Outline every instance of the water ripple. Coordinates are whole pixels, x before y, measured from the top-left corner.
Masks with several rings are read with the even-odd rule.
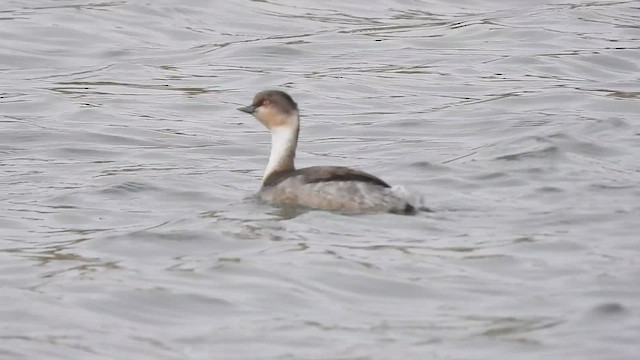
[[[638,127],[639,9],[634,1],[548,1],[360,2],[322,3],[279,1],[224,2],[218,1],[14,1],[0,6],[0,182],[0,209],[1,358],[60,358],[209,359],[223,353],[225,359],[374,358],[493,358],[497,353],[516,358],[633,358],[637,351],[637,243],[640,190]],[[291,92],[303,114],[297,166],[331,164],[358,167],[422,194],[432,212],[406,217],[378,214],[355,216],[272,207],[254,198],[268,155],[269,137],[258,123],[236,111],[258,90],[273,87]]]

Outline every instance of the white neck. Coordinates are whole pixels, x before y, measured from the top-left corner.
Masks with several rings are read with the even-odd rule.
[[[271,129],[272,140],[271,143],[271,150],[268,164],[263,177],[263,181],[271,174],[276,171],[285,170],[294,170],[294,160],[298,137],[298,128],[291,126],[279,126]]]

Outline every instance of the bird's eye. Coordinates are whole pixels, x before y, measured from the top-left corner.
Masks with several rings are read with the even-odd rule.
[[[262,104],[263,105],[265,106],[270,104],[270,100],[264,100]]]

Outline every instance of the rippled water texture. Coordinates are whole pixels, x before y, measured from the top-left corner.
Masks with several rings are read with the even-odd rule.
[[[334,1],[168,1],[8,0],[0,6],[0,359],[12,359],[636,359],[640,350],[640,4],[636,1],[521,1],[458,0]],[[303,109],[303,125],[297,165],[346,165],[369,171],[395,185],[404,185],[423,195],[434,212],[409,217],[386,214],[350,216],[318,211],[290,213],[254,200],[268,156],[269,137],[259,123],[234,108],[248,104],[255,91],[275,87],[290,92]]]

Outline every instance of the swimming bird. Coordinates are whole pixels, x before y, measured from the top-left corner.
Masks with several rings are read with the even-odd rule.
[[[279,205],[291,205],[349,213],[388,212],[406,214],[411,214],[416,211],[415,207],[401,194],[384,181],[365,172],[340,166],[316,166],[299,169],[295,169],[294,162],[300,128],[299,108],[290,95],[282,91],[274,90],[266,90],[256,94],[251,105],[238,108],[238,110],[252,115],[271,132],[271,152],[258,195],[264,201]]]

